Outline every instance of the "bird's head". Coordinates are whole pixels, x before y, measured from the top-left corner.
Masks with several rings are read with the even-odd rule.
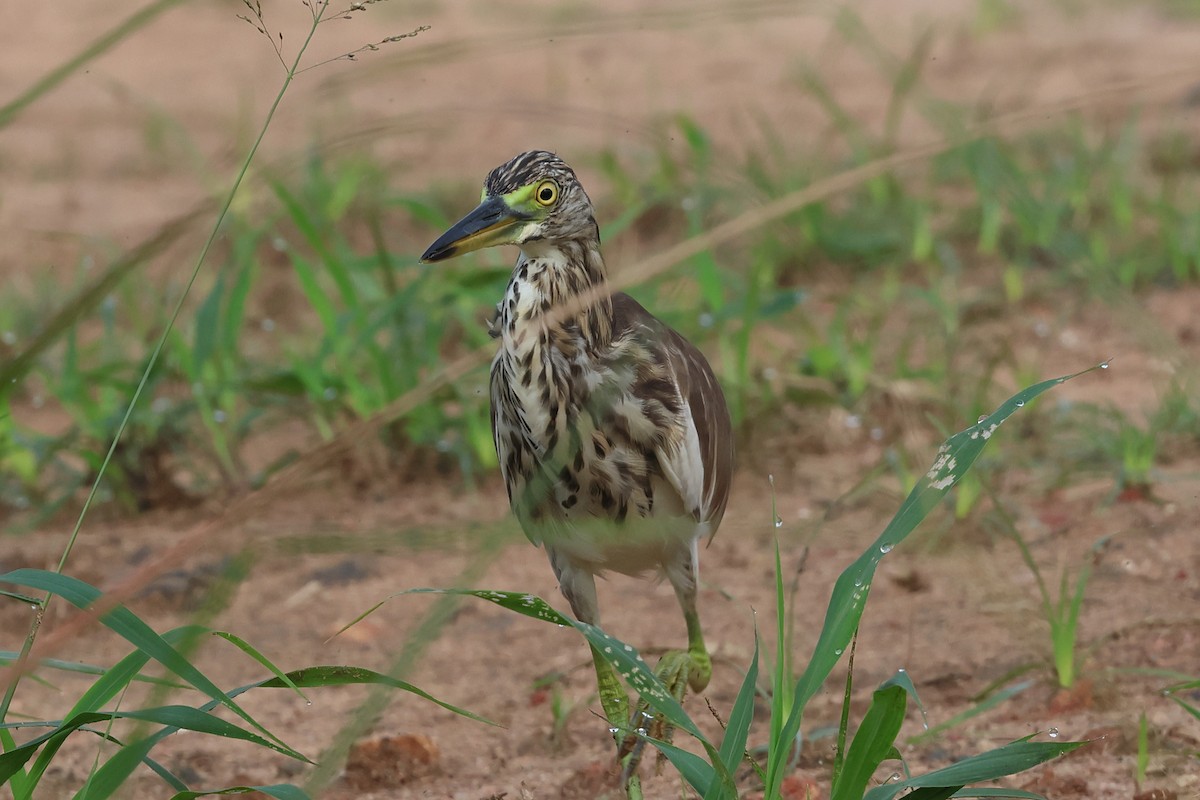
[[[598,236],[592,205],[572,169],[554,153],[530,150],[491,171],[486,180],[480,204],[438,238],[420,258],[425,262],[436,262],[485,247],[506,244],[522,246]]]

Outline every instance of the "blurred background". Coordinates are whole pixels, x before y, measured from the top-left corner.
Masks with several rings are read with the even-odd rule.
[[[1090,632],[1097,639],[1200,593],[1194,531],[1200,472],[1200,5],[1184,0],[749,2],[363,2],[317,25],[291,84],[284,77],[312,31],[312,1],[113,3],[26,5],[0,33],[0,568],[57,564],[91,487],[96,495],[66,570],[100,586],[122,585],[156,613],[188,617],[215,591],[259,574],[254,593],[212,608],[286,654],[299,654],[393,590],[457,582],[477,551],[490,553],[477,574],[557,600],[552,576],[508,521],[489,430],[484,362],[492,350],[484,320],[503,291],[515,253],[492,251],[429,267],[416,258],[447,225],[473,207],[486,172],[524,149],[553,149],[576,168],[596,206],[615,280],[708,353],[734,410],[741,470],[727,528],[708,556],[726,594],[761,592],[774,532],[766,475],[774,475],[784,544],[836,553],[878,530],[946,435],[973,423],[1022,386],[1112,360],[1112,369],[1066,384],[1020,417],[939,512],[921,551],[943,556],[944,583],[909,565],[914,604],[967,608],[958,578],[1001,548],[1017,572],[1026,570],[1001,521],[1015,519],[1038,564],[1073,565],[1109,552],[1105,600],[1083,608],[1112,625]],[[1021,597],[993,641],[1044,650],[1032,577],[975,589]],[[1192,669],[1167,657],[1198,641],[1194,619],[1135,645],[1128,667]],[[389,662],[412,622],[403,614],[327,656]],[[1112,700],[1137,691],[1121,683],[1085,703],[1114,713],[1080,725],[1127,730],[1145,703]],[[205,258],[193,268],[276,99],[282,99]],[[1195,748],[1196,730],[1162,718],[1165,750]],[[489,762],[462,785],[511,788],[513,778]],[[535,747],[545,787],[558,787],[565,769]],[[930,632],[974,629],[977,620],[921,618]],[[274,629],[265,607],[298,615],[297,630]],[[101,477],[97,477],[142,379],[145,383]],[[1101,796],[1093,786],[1057,787],[1060,796]],[[732,613],[715,627],[734,637],[745,621]],[[744,223],[737,233],[698,240],[732,219]],[[488,567],[497,552],[520,553],[522,563]],[[696,239],[692,253],[661,256],[677,243]],[[25,620],[10,619],[3,628],[19,641]]]

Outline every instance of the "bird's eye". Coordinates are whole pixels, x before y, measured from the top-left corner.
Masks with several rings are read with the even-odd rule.
[[[537,202],[544,207],[552,206],[557,201],[559,194],[559,186],[552,180],[544,180],[535,189],[534,196]]]

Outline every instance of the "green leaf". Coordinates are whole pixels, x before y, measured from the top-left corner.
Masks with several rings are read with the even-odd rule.
[[[142,620],[122,605],[118,605],[100,616],[100,622],[178,676],[211,698],[224,705],[279,746],[283,752],[296,759],[306,761],[307,759],[271,733],[238,705],[169,643]],[[76,578],[52,572],[25,568],[12,571],[0,576],[0,580],[47,591],[62,597],[76,607],[86,610],[103,595],[99,590]]]
[[[471,596],[486,600],[507,609],[535,619],[557,624],[561,627],[570,626],[573,621],[553,608],[543,600],[533,595],[503,591],[420,588],[405,591],[394,594],[362,613],[337,632],[340,634],[374,612],[395,597],[411,594],[445,594]]]
[[[195,373],[192,377],[196,378],[202,374],[205,365],[218,346],[220,308],[225,286],[224,272],[220,272],[209,293],[197,310],[194,323],[194,339],[192,361],[192,367]]]
[[[1021,740],[963,760],[942,769],[912,778],[875,787],[865,794],[864,800],[890,800],[906,789],[929,789],[954,787],[956,791],[969,784],[993,780],[1023,771],[1083,746],[1086,742],[1036,742]],[[905,797],[921,796],[914,793]],[[929,794],[927,798],[937,795]]]
[[[348,666],[314,666],[290,672],[285,675],[254,684],[249,688],[289,688],[293,689],[343,685],[370,684],[384,685],[404,690],[436,704],[456,714],[490,725],[499,727],[498,723],[438,699],[410,683],[381,674],[368,669]]]
[[[222,351],[232,357],[238,353],[238,342],[244,319],[246,302],[256,276],[252,250],[241,257],[232,289],[222,317],[220,333]],[[256,244],[256,239],[248,237],[239,241],[239,246],[246,241],[248,250]]]
[[[698,792],[709,792],[713,786],[720,784],[717,773],[713,766],[698,755],[682,749],[668,742],[646,737],[649,742],[662,752],[684,779]]]
[[[163,729],[152,735],[133,742],[123,743],[108,761],[90,776],[82,789],[74,795],[74,800],[104,800],[119,791],[139,764],[145,763],[177,791],[187,789],[186,785],[175,776],[149,757],[149,753],[157,743],[179,729],[171,727]]]
[[[32,797],[32,789],[36,784],[36,780],[31,780],[26,772],[22,769],[22,765],[18,765],[9,776],[7,783],[12,791],[15,800],[25,800]],[[10,730],[6,728],[0,728],[0,750],[7,752],[17,749],[17,744]]]
[[[675,726],[704,741],[703,735],[650,669],[635,648],[607,634],[597,627],[577,621],[560,613],[539,597],[525,593],[488,590],[426,589],[409,590],[398,594],[415,594],[426,593],[474,596],[529,617],[563,626],[570,626],[578,630],[652,708],[661,713]]]
[[[750,666],[743,681],[726,724],[726,728],[719,751],[719,755],[727,773],[734,774],[745,754],[746,744],[753,718],[756,689],[759,667],[759,657],[758,634],[755,630],[755,648]],[[717,791],[719,784],[715,781],[704,797],[710,799],[720,795]]]
[[[445,594],[477,597],[523,615],[546,622],[574,628],[583,635],[597,652],[610,663],[631,688],[636,691],[649,706],[664,716],[673,726],[690,734],[703,746],[713,762],[711,766],[719,780],[732,784],[732,777],[726,769],[717,751],[660,681],[635,648],[609,635],[598,627],[577,621],[560,613],[539,597],[526,593],[489,590],[445,589],[424,588],[405,591],[397,594]],[[661,748],[668,758],[673,758],[658,740],[647,737],[648,741]],[[381,603],[359,616],[356,622],[380,607]],[[701,785],[700,791],[706,791],[712,780]]]
[[[213,635],[230,642],[271,672],[286,685],[294,691],[302,699],[309,702],[307,697],[278,667],[255,648],[243,639],[231,633],[222,631],[212,631]]]
[[[326,333],[330,335],[337,333],[337,312],[329,296],[321,287],[311,263],[303,257],[294,251],[291,255],[291,261],[301,288],[321,323]]]
[[[1173,694],[1169,694],[1168,697],[1192,716],[1198,720],[1200,720],[1200,708],[1199,708],[1188,703]]]
[[[126,688],[130,682],[139,679],[139,673],[149,660],[149,655],[140,649],[131,653],[109,669],[80,696],[66,715],[68,719],[84,713],[99,711],[102,706]],[[29,769],[35,785],[50,764],[67,737],[63,736],[50,739]],[[164,634],[163,639],[172,645],[191,637],[204,630],[201,626],[182,626]]]
[[[111,668],[92,664],[56,659],[47,658],[39,661],[37,666],[60,671],[85,675],[105,675]],[[151,676],[142,676],[138,675],[131,680],[179,689],[184,685],[176,681],[168,680]],[[16,661],[19,655],[16,651],[0,651],[0,666],[9,665]]]
[[[5,597],[13,599],[25,604],[33,606],[37,606],[41,604],[41,599],[36,597],[31,596],[5,590],[0,590],[0,597]]]
[[[813,695],[817,692],[841,657],[859,623],[874,574],[881,559],[909,535],[957,482],[978,457],[987,443],[1006,420],[1041,394],[1073,378],[1107,367],[1106,363],[1075,374],[1040,382],[1013,395],[994,412],[968,428],[950,437],[939,449],[934,464],[918,481],[896,514],[876,541],[841,573],[835,584],[818,641],[808,665],[797,682],[791,708],[780,734],[781,740],[790,741],[799,731],[804,708]],[[777,792],[782,779],[785,761],[780,753],[769,758],[766,795]]]
[[[874,692],[872,702],[849,747],[844,765],[836,784],[831,791],[831,800],[860,800],[867,785],[880,763],[892,754],[894,742],[904,721],[907,705],[907,693],[904,687],[889,681]]]
[[[616,670],[631,688],[639,694],[644,701],[661,714],[674,726],[689,733],[708,749],[712,749],[711,745],[679,704],[657,677],[635,648],[611,636],[595,626],[572,620],[571,623],[588,641]]]
[[[54,730],[33,739],[10,751],[0,754],[0,784],[5,781],[19,770],[34,754],[44,742],[59,742],[80,728],[101,722],[106,722],[116,719],[134,719],[222,737],[247,741],[290,756],[295,752],[201,710],[187,706],[164,706],[155,708],[123,712],[86,712],[77,714],[57,726]],[[299,760],[308,761],[301,755]]]
[[[273,181],[272,188],[283,203],[290,217],[309,245],[321,260],[325,272],[332,277],[347,308],[356,309],[359,305],[358,300],[351,278],[344,262],[335,255],[327,246],[321,233],[306,210],[289,190],[281,182]],[[311,303],[314,297],[306,288],[306,293]],[[302,260],[293,252],[293,258],[297,261]]]

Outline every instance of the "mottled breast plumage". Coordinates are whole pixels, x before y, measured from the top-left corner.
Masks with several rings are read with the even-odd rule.
[[[490,328],[500,345],[490,373],[494,442],[511,504],[528,536],[590,570],[638,571],[653,567],[706,531],[714,531],[724,511],[732,460],[730,421],[724,399],[704,357],[688,342],[623,293],[610,294],[591,204],[571,168],[551,152],[530,150],[491,172],[485,182],[485,196],[518,196],[528,186],[542,187],[550,180],[556,190],[554,210],[520,236],[521,253]]]

